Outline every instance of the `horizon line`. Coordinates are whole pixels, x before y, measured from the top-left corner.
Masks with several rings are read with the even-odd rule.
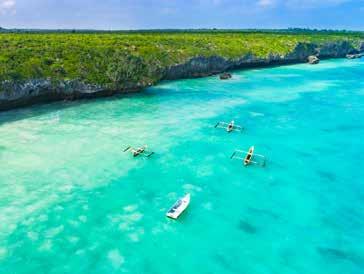
[[[111,32],[141,32],[145,31],[149,32],[158,31],[295,31],[328,32],[364,32],[364,30],[360,29],[348,29],[320,28],[298,27],[276,28],[203,28],[162,28],[128,29],[107,29],[89,28],[91,29],[83,28],[22,28],[12,28],[0,26],[0,30],[11,31],[88,31]]]

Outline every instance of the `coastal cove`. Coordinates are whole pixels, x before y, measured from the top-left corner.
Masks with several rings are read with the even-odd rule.
[[[364,59],[331,59],[321,61],[318,65],[298,64],[268,68],[254,68],[234,71],[231,80],[221,81],[216,76],[192,79],[162,81],[140,93],[92,100],[63,101],[0,112],[0,247],[0,273],[91,273],[171,273],[236,273],[323,274],[360,274],[364,267],[364,215],[363,154],[364,84],[361,80],[364,74]],[[242,163],[229,159],[235,149],[248,149],[253,144],[257,152],[267,157],[266,167],[243,167]],[[165,218],[165,212],[184,193],[191,193],[191,204],[178,221]],[[144,144],[156,153],[148,159],[134,157],[122,151],[126,147]],[[213,66],[209,65],[198,71],[200,75],[183,74],[196,64],[182,65],[165,79],[200,76]],[[233,120],[244,127],[244,132],[228,132],[214,128],[217,122]]]
[[[204,77],[232,70],[268,67],[307,62],[309,56],[317,56],[321,59],[340,58],[364,52],[364,39],[362,34],[339,34],[334,32],[325,35],[316,33],[312,34],[234,33],[209,33],[131,34],[100,34],[96,35],[86,34],[0,34],[0,41],[4,45],[0,49],[0,111],[46,102],[104,97],[117,94],[134,93],[156,84],[164,80],[173,80]],[[51,46],[42,49],[45,39]],[[25,42],[26,48],[21,47]]]

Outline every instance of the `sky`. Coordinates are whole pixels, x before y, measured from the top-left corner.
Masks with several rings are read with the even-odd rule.
[[[102,29],[106,30],[137,29],[195,28],[232,28],[236,29],[247,28],[277,28],[300,27],[304,28],[364,30],[364,0],[0,0],[0,27],[9,28],[77,29]]]

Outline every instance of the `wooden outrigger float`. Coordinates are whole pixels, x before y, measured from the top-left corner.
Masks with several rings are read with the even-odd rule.
[[[124,148],[124,152],[130,151],[134,157],[140,156],[149,157],[154,154],[154,152],[150,152],[145,149],[147,149],[147,145],[144,145],[144,146],[137,148],[136,149],[130,146],[128,146],[125,150]]]
[[[215,126],[215,128],[220,128],[227,129],[225,130],[229,133],[233,131],[237,131],[241,132],[243,131],[243,127],[238,125],[237,124],[236,126],[234,121],[229,122],[231,123],[222,122],[218,122]]]
[[[253,146],[251,146],[248,151],[236,150],[234,152],[231,157],[231,159],[235,159],[242,160],[245,167],[251,164],[253,164],[258,165],[264,167],[266,164],[266,157],[262,155],[256,154],[254,152],[255,147]]]

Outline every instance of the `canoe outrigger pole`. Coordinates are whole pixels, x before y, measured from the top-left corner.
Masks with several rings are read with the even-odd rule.
[[[245,167],[251,164],[260,165],[258,166],[264,167],[266,164],[266,157],[262,155],[256,154],[254,152],[254,146],[251,146],[248,151],[236,150],[234,152],[231,157],[231,159],[235,159],[242,160]]]
[[[129,146],[122,151],[125,152],[130,151],[134,157],[140,156],[149,157],[155,153],[153,152],[147,151],[147,145],[144,145],[144,146],[137,148],[136,149],[130,146]]]
[[[229,133],[233,131],[237,131],[242,132],[243,128],[242,126],[236,125],[235,126],[235,122],[233,120],[229,123],[223,122],[218,122],[215,126],[215,128],[220,128],[227,129],[225,130]]]

